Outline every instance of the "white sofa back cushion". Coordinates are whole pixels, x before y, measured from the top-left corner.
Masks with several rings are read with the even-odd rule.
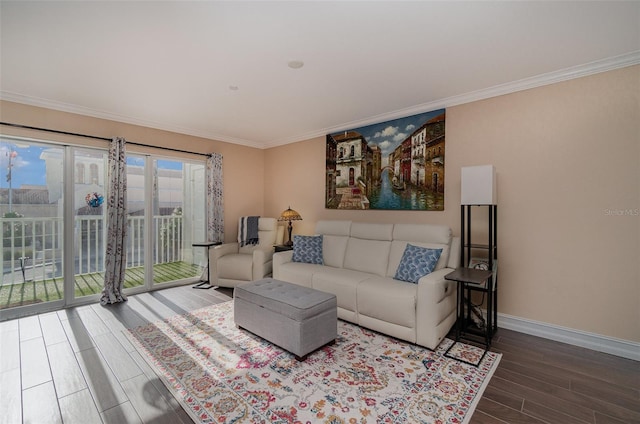
[[[350,235],[352,221],[327,220],[323,221],[321,220],[316,223],[316,234],[329,235],[346,236]]]
[[[378,275],[385,276],[388,262],[391,242],[389,241],[365,240],[352,237],[348,240],[344,264],[344,268]]]
[[[376,240],[389,241],[393,240],[394,224],[359,223],[352,223],[350,233],[351,237],[360,238],[358,239]]]
[[[381,276],[385,276],[389,259],[389,254],[391,246],[391,239],[393,232],[393,224],[352,223],[351,228],[351,236],[348,241],[344,261],[344,268],[371,273]]]
[[[324,265],[339,268],[343,267],[346,248],[351,228],[351,221],[318,221],[316,225],[316,234],[323,235],[323,259]]]
[[[344,258],[348,240],[348,236],[323,235],[323,263],[325,265],[337,268],[342,268],[344,263]]]

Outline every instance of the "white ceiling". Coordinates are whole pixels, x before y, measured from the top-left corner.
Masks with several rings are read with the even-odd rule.
[[[537,1],[499,2],[283,1],[231,2],[201,1],[13,2],[1,0],[0,96],[4,99],[263,148],[306,139],[332,132],[462,103],[640,62],[640,2],[547,2]],[[295,70],[286,66],[290,60],[304,60],[304,67]]]

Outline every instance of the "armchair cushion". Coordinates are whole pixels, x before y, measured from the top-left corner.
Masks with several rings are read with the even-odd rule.
[[[276,218],[260,217],[258,221],[258,243],[254,245],[247,245],[239,247],[238,253],[250,254],[257,248],[267,248],[272,249],[276,241],[278,224]]]

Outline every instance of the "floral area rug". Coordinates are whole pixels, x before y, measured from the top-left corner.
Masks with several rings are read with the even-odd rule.
[[[206,423],[464,423],[470,419],[476,404],[499,362],[500,354],[487,352],[478,368],[443,356],[452,341],[446,338],[434,352],[342,321],[338,321],[338,338],[334,345],[325,347],[311,354],[301,363],[293,355],[242,329],[236,328],[233,319],[233,302],[229,301],[128,330],[127,336],[195,422]]]
[[[449,343],[449,348],[445,351],[444,356],[450,358],[459,360],[478,367],[485,355],[488,354],[483,348],[460,342]]]

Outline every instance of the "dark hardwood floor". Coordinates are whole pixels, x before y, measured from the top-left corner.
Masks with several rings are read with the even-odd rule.
[[[123,304],[107,307],[94,304],[0,323],[0,423],[82,423],[114,423],[189,424],[191,420],[124,336],[121,330],[230,299],[231,289],[207,290],[193,290],[189,285],[132,296]],[[640,423],[640,363],[630,360],[511,331],[500,328],[495,338],[492,350],[502,353],[503,357],[472,418],[471,423],[591,423],[595,424]]]

